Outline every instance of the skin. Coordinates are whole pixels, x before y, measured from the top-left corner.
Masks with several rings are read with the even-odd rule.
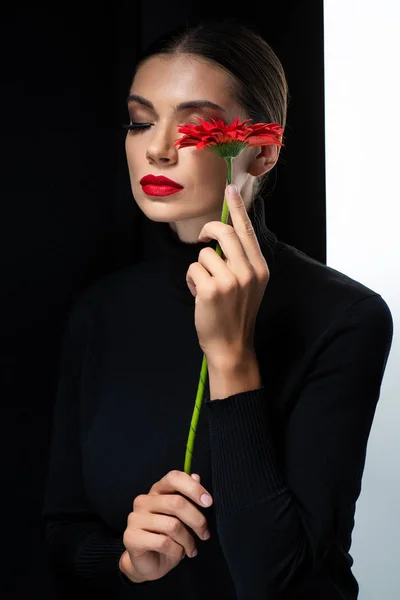
[[[206,223],[213,221],[220,221],[226,183],[226,163],[210,147],[198,150],[194,147],[178,149],[172,143],[184,135],[178,132],[179,125],[190,123],[196,124],[196,115],[205,120],[212,118],[223,119],[228,125],[238,115],[240,122],[250,117],[235,100],[232,91],[232,77],[221,68],[192,55],[183,54],[175,56],[152,56],[139,67],[132,83],[129,94],[141,95],[152,102],[154,110],[144,106],[135,101],[128,103],[130,122],[151,123],[152,127],[137,133],[128,132],[125,145],[132,192],[138,206],[150,220],[169,223],[182,242],[197,243],[199,234]],[[233,180],[236,184],[248,210],[253,200],[252,192],[256,177],[260,177],[274,167],[280,153],[276,146],[249,146],[233,159]],[[158,197],[147,195],[140,184],[140,180],[145,174],[164,175],[184,186],[183,190],[170,196]],[[176,112],[173,107],[181,102],[198,99],[211,101],[221,106],[225,111],[207,108],[191,108]],[[232,224],[230,217],[228,223]]]
[[[123,540],[126,549],[120,558],[119,568],[131,581],[138,583],[161,578],[178,565],[184,556],[193,557],[193,552],[197,547],[196,540],[187,529],[186,525],[190,527],[201,540],[208,540],[210,535],[206,536],[208,525],[206,518],[194,504],[209,507],[213,502],[211,495],[209,504],[203,504],[201,497],[209,492],[200,483],[200,476],[196,474],[189,475],[182,471],[172,470],[153,485],[148,494],[142,494],[136,497],[133,503],[133,511],[128,515],[127,527],[124,533]]]

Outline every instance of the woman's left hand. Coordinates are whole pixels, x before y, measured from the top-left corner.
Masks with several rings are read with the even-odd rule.
[[[186,282],[195,299],[195,324],[200,346],[206,357],[209,365],[219,366],[232,364],[254,353],[254,333],[257,314],[270,276],[268,265],[262,253],[251,221],[242,198],[239,194],[231,195],[227,186],[226,191],[227,202],[233,226],[217,221],[210,221],[200,230],[199,241],[207,242],[216,238],[224,254],[220,257],[213,248],[207,247],[200,251],[198,261],[191,264],[186,275]]]

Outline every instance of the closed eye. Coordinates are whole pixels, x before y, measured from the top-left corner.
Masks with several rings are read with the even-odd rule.
[[[148,123],[132,122],[131,123],[122,125],[123,128],[128,130],[135,134],[135,133],[139,133],[150,128],[153,124]],[[197,120],[191,120],[184,123],[187,124],[197,125],[199,124]],[[204,119],[202,120],[206,120],[208,119]],[[178,127],[180,126],[179,124]]]
[[[135,133],[139,133],[151,127],[152,125],[153,124],[140,123],[136,122],[132,122],[128,124],[123,124],[122,127],[130,131],[135,134]]]

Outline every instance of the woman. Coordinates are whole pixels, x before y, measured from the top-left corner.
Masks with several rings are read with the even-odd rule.
[[[388,306],[379,294],[280,241],[266,226],[260,188],[279,158],[278,145],[247,147],[233,162],[233,178],[239,193],[227,196],[230,213],[229,224],[220,223],[226,176],[226,163],[209,148],[176,148],[179,125],[217,117],[229,123],[235,118],[285,125],[288,91],[282,65],[270,47],[258,34],[232,20],[203,22],[158,39],[137,64],[128,99],[130,121],[126,149],[132,192],[140,209],[151,222],[161,255],[111,274],[87,288],[74,305],[65,338],[44,514],[49,557],[67,589],[108,598],[242,599],[357,599],[358,589],[349,553],[356,501],[360,492],[368,438],[392,339],[392,318]],[[182,469],[203,351],[208,359],[207,392],[197,430],[191,477]],[[173,189],[153,188],[145,178],[162,175],[172,180]],[[204,296],[212,281],[217,284],[212,299],[219,317],[210,327],[211,305]],[[215,242],[220,241],[226,260],[215,254]],[[202,505],[203,493],[211,497]]]

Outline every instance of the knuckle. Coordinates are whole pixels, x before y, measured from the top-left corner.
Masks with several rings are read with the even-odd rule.
[[[261,269],[260,279],[265,282],[265,281],[268,282],[270,274],[269,269],[267,265],[265,265],[263,269]]]
[[[133,506],[134,510],[139,508],[142,504],[144,496],[145,495],[141,494],[134,499]]]
[[[124,533],[123,536],[123,543],[126,549],[128,549],[132,550],[134,546],[134,541],[135,539],[131,531],[127,529]]]
[[[193,273],[196,269],[196,263],[191,263],[186,273],[186,282],[188,282],[188,280],[193,278]],[[171,479],[168,477],[167,475],[168,479]]]
[[[179,495],[170,495],[166,497],[167,506],[174,511],[182,509],[185,503],[185,501],[183,497]]]
[[[254,229],[253,224],[250,219],[245,219],[243,224],[242,222],[242,231],[247,235],[251,235],[249,236],[255,237],[256,233]]]
[[[174,533],[178,533],[181,528],[181,522],[176,518],[169,518],[167,523],[167,527],[166,528],[168,532],[174,534]]]
[[[250,285],[254,280],[255,279],[254,275],[252,271],[249,271],[243,275],[242,278],[242,284],[246,286]]]
[[[248,222],[246,219],[244,226],[244,232],[248,235],[252,237],[256,236],[255,235],[255,231],[251,221],[249,220]]]
[[[177,480],[177,477],[179,477],[179,471],[175,469],[173,470],[171,470],[167,475],[168,480],[171,482],[173,482]]]
[[[170,538],[167,536],[162,536],[158,542],[157,541],[158,549],[165,552],[169,550],[171,542],[170,543]]]
[[[265,286],[268,284],[269,278],[269,274],[266,274],[262,271],[256,275],[256,279],[259,284],[260,285]]]
[[[198,256],[199,256],[199,259],[202,259],[210,253],[210,251],[213,252],[215,251],[213,249],[209,247],[204,247],[206,248],[201,249]]]
[[[229,279],[226,283],[226,289],[228,292],[234,290],[238,287],[238,281],[235,276],[234,278]]]

